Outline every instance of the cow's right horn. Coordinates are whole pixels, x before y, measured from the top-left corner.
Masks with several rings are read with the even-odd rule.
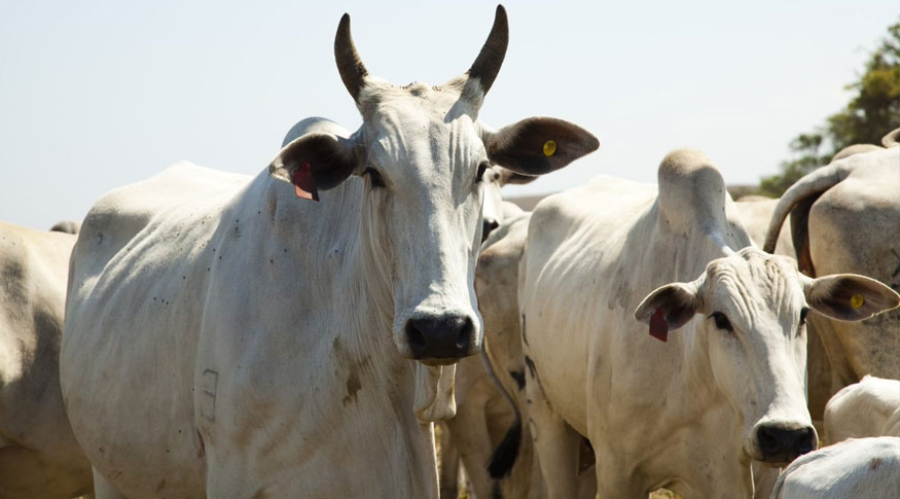
[[[359,96],[368,74],[368,72],[361,60],[353,41],[350,28],[350,16],[346,12],[341,18],[336,35],[334,49],[336,61],[341,78],[345,86],[353,98],[355,102],[359,103]]]

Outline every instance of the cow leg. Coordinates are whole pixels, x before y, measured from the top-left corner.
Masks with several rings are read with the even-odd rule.
[[[554,411],[546,400],[539,383],[526,383],[530,435],[533,441],[545,484],[548,498],[577,497],[578,486],[577,473],[577,457],[581,436],[576,432]]]
[[[460,463],[459,449],[456,446],[448,424],[445,422],[441,422],[440,455],[440,463],[441,463],[439,480],[440,488],[440,499],[456,499],[458,496],[458,490]]]
[[[92,469],[94,488],[94,497],[97,499],[128,499],[124,495],[119,492],[99,473],[93,467]]]
[[[476,497],[491,497],[492,482],[487,470],[487,464],[491,456],[492,442],[489,432],[484,397],[474,397],[470,394],[464,407],[458,411],[454,419],[447,421],[447,427],[451,428],[451,432],[464,468],[472,489]]]

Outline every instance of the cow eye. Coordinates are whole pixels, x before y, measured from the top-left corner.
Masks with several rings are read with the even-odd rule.
[[[799,323],[801,327],[807,323],[807,317],[809,310],[808,308],[804,308],[801,310]]]
[[[372,187],[377,188],[385,188],[385,183],[382,176],[378,171],[371,167],[367,167],[363,172],[363,176],[368,176],[371,183]]]
[[[484,175],[488,168],[490,168],[490,164],[486,161],[479,164],[477,171],[476,178],[476,183],[482,182]]]
[[[729,320],[723,313],[719,312],[713,312],[709,317],[713,319],[717,328],[725,331],[733,332],[734,330]]]

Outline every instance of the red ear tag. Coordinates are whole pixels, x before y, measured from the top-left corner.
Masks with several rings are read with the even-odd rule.
[[[658,308],[651,317],[649,324],[650,325],[649,334],[653,337],[663,342],[667,342],[668,326],[665,316],[665,310],[662,308]]]
[[[292,182],[295,186],[296,197],[314,201],[319,201],[319,199],[315,182],[311,174],[311,165],[308,163],[302,163],[294,172],[292,178]]]

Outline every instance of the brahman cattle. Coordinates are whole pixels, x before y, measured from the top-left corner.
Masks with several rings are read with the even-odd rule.
[[[811,279],[800,274],[793,258],[770,255],[754,248],[725,189],[721,175],[701,153],[681,149],[668,155],[659,166],[659,188],[600,176],[585,186],[548,197],[537,206],[530,221],[519,286],[528,414],[542,472],[550,497],[573,497],[582,436],[587,436],[596,454],[596,480],[600,497],[637,497],[663,486],[689,497],[749,497],[754,493],[750,467],[752,460],[780,466],[817,447],[817,436],[807,411],[805,390],[806,346],[805,318],[809,309],[841,320],[858,321],[898,306],[900,298],[891,288],[866,277],[844,274]]]
[[[63,393],[73,429],[92,464],[99,489],[136,497],[434,497],[438,494],[432,423],[453,415],[450,364],[480,350],[482,330],[474,289],[474,268],[482,232],[483,176],[493,163],[529,177],[553,171],[598,148],[597,138],[571,123],[551,118],[529,118],[495,131],[482,124],[477,113],[500,68],[508,40],[506,11],[499,6],[490,36],[469,72],[439,87],[417,82],[400,88],[368,74],[351,39],[349,16],[341,20],[334,45],[339,74],[361,113],[363,124],[349,138],[324,131],[308,132],[284,147],[268,168],[253,179],[182,164],[142,182],[113,191],[96,204],[85,219],[72,257],[66,323],[60,366]]]
[[[826,439],[829,444],[838,442],[851,438],[886,436],[900,437],[900,381],[866,375],[860,382],[848,386],[839,391],[826,405],[824,418]]]
[[[867,275],[886,283],[896,290],[900,290],[900,147],[895,146],[848,155],[806,175],[785,192],[774,211],[764,249],[771,252],[775,247],[776,234],[780,232],[785,219],[790,213],[792,235],[801,271],[811,277],[841,272],[852,272]],[[811,316],[811,324],[822,342],[829,361],[831,379],[824,383],[817,381],[811,372],[811,385],[830,384],[827,395],[858,381],[866,374],[900,380],[900,362],[896,359],[900,348],[900,311],[893,311],[866,322],[835,321],[823,316]],[[899,130],[885,137],[885,145],[892,145],[891,139]]]
[[[59,380],[59,352],[62,330],[69,257],[75,242],[75,236],[58,232],[41,232],[0,222],[0,498],[67,498],[88,493],[92,489],[90,465],[79,447],[66,416]],[[81,362],[90,363],[94,358],[87,357]]]

